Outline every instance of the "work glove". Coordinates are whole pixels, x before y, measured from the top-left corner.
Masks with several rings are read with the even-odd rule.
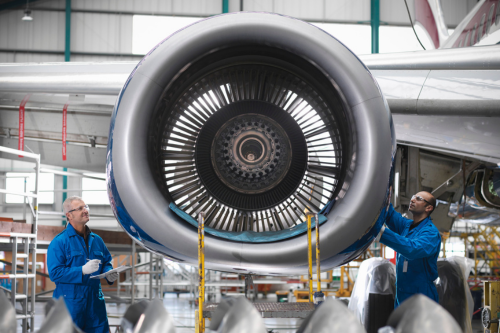
[[[95,272],[99,269],[100,260],[98,259],[92,259],[94,260],[90,260],[83,266],[82,267],[82,271],[83,275],[91,274]]]
[[[120,275],[116,272],[114,272],[110,274],[106,277],[107,281],[111,283],[117,280],[119,276]]]

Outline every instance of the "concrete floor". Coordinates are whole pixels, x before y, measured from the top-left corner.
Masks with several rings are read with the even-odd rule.
[[[164,306],[173,318],[176,326],[176,333],[191,333],[195,332],[194,326],[195,324],[194,316],[195,308],[189,304],[189,295],[182,295],[178,298],[174,295],[168,293],[164,301]],[[295,333],[301,323],[301,319],[266,318],[264,321],[268,330],[277,333]],[[127,304],[122,304],[118,305],[114,304],[107,304],[107,310],[110,325],[120,325],[121,317],[127,309]],[[44,320],[44,309],[45,303],[36,303],[35,329],[37,332]],[[472,325],[473,333],[482,333],[483,329],[479,320],[473,320]],[[18,325],[18,333],[22,332],[21,327]],[[115,333],[115,328],[112,326],[111,332]],[[266,301],[277,301],[274,299],[269,299]],[[19,325],[22,323],[19,320]],[[207,320],[207,326],[209,325]]]
[[[194,319],[195,308],[189,304],[190,299],[189,295],[181,295],[178,299],[175,295],[167,294],[163,302],[165,307],[174,320],[176,327],[176,333],[195,333],[195,317]],[[298,319],[266,318],[264,321],[268,330],[278,333],[295,333],[302,322]],[[106,306],[110,325],[119,325],[122,317],[128,305],[124,304],[112,304],[110,303]],[[35,330],[38,331],[42,324],[44,319],[44,309],[45,303],[36,303],[35,309],[36,313],[35,318]],[[18,333],[22,332],[20,325],[21,321],[19,319]],[[115,328],[111,327],[111,332],[115,333]],[[269,301],[277,301],[274,299],[269,299]],[[210,324],[207,320],[207,326]]]

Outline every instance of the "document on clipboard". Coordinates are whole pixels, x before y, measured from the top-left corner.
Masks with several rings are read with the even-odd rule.
[[[112,273],[120,273],[124,271],[128,270],[132,268],[131,266],[120,266],[105,273],[97,275],[91,276],[89,277],[92,279],[101,279],[106,277]]]

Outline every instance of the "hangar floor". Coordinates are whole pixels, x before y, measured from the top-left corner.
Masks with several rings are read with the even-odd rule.
[[[191,333],[195,332],[194,308],[190,304],[188,295],[181,295],[178,299],[176,295],[168,294],[164,300],[164,306],[173,318],[175,322],[177,333]],[[301,319],[270,318],[266,318],[264,321],[269,332],[282,333],[295,333],[301,323]],[[121,317],[126,310],[127,304],[108,304],[107,309],[110,325],[112,325],[111,332],[114,333],[116,326],[120,324]],[[36,308],[35,331],[38,331],[44,320],[44,309],[45,303],[37,303]],[[482,326],[480,320],[472,320],[473,333],[478,333],[483,332]],[[259,299],[259,301],[277,301],[270,298],[265,300]],[[19,325],[18,333],[22,332]]]
[[[189,295],[185,295],[181,294],[179,298],[173,294],[166,294],[164,301],[164,305],[168,312],[174,319],[176,327],[176,333],[191,333],[195,332],[195,321],[194,316],[195,308],[190,305],[189,299]],[[295,333],[301,323],[300,319],[272,318],[266,318],[264,321],[268,331],[272,331],[278,333]],[[107,311],[112,333],[114,333],[116,325],[120,325],[121,317],[127,309],[128,304],[107,304]],[[45,303],[36,303],[35,310],[37,314],[35,318],[35,331],[38,331],[42,324],[44,319],[44,309]],[[259,301],[267,301],[276,302],[276,299],[270,298],[263,300],[259,299]],[[22,332],[19,325],[18,333]],[[209,325],[207,320],[207,326]]]
[[[175,322],[177,333],[191,333],[195,332],[194,308],[190,304],[188,295],[181,295],[178,299],[176,295],[168,294],[164,300],[164,306],[173,318]],[[266,318],[264,321],[269,332],[282,333],[295,333],[301,323],[301,319],[270,318]],[[112,325],[111,332],[114,333],[116,326],[120,324],[121,317],[126,310],[127,304],[108,304],[107,309],[110,325]],[[44,309],[45,303],[36,303],[36,308],[35,331],[38,331],[42,324],[44,319]],[[482,333],[483,329],[480,320],[472,320],[473,333]],[[271,298],[259,301],[276,301]],[[21,327],[18,325],[18,333],[22,332]]]

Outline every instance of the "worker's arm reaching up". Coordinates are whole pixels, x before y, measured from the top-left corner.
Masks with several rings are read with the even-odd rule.
[[[403,234],[402,233],[408,225],[412,223],[412,220],[408,219],[404,217],[400,214],[396,212],[392,204],[391,202],[387,215],[386,221],[385,223],[387,227],[395,233],[399,235]]]
[[[436,228],[432,228],[425,225],[421,227],[424,228],[415,238],[408,238],[400,235],[387,228],[385,230],[380,239],[380,242],[388,246],[409,260],[412,260],[420,258],[429,257],[439,249],[441,241],[440,235]]]

